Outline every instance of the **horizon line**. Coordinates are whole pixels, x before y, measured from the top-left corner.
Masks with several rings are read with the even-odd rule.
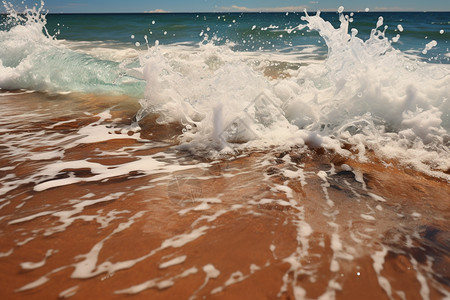
[[[253,14],[276,13],[280,14],[291,13],[302,13],[305,11],[239,11],[203,11],[199,12],[191,11],[146,11],[140,12],[47,12],[47,14],[87,14],[212,14],[225,13],[248,14]],[[363,10],[362,11],[352,10],[346,10],[342,13],[375,13],[373,12],[382,13],[425,13],[436,12],[449,13],[450,10],[371,10],[367,12]],[[316,13],[318,11],[322,12],[327,13],[333,12],[338,13],[338,11],[332,10],[319,10],[309,10],[306,12],[312,12]],[[8,15],[8,12],[0,12],[0,15]],[[22,12],[18,14],[24,14]]]

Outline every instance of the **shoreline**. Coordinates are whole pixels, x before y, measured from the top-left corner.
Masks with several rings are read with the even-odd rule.
[[[286,152],[268,151],[247,153],[243,156],[225,160],[202,160],[174,149],[171,140],[176,128],[169,128],[147,140],[157,127],[150,120],[138,137],[127,127],[138,104],[131,98],[82,96],[75,102],[72,94],[64,100],[33,101],[35,95],[21,95],[21,105],[12,97],[0,97],[6,116],[13,121],[0,135],[1,143],[24,149],[13,157],[0,158],[2,185],[15,180],[24,181],[0,196],[0,234],[3,242],[0,248],[0,288],[2,296],[9,299],[30,298],[121,298],[126,294],[138,299],[201,298],[233,299],[254,297],[287,299],[303,296],[310,298],[362,299],[419,298],[438,299],[450,295],[450,264],[448,247],[450,210],[448,181],[436,179],[396,165],[383,165],[374,158],[365,163],[318,150],[294,149]],[[69,179],[75,183],[36,191],[36,184]],[[108,169],[109,175],[99,176],[97,172],[82,165],[82,161]],[[81,165],[59,169],[53,163],[58,160],[77,162]],[[97,134],[99,141],[83,135],[86,129]],[[54,173],[42,173],[42,177],[32,177],[54,165]],[[102,111],[112,107],[109,117],[103,119]],[[140,163],[150,165],[119,172]],[[108,118],[122,125],[111,128]],[[37,178],[40,182],[27,182],[27,178]],[[39,161],[33,154],[48,158]],[[74,144],[73,138],[86,142]]]

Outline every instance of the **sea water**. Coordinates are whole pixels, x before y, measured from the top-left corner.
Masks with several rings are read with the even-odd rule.
[[[29,90],[53,93],[68,92],[125,94],[136,98],[142,108],[137,113],[137,121],[150,113],[159,114],[158,123],[183,123],[184,129],[179,134],[180,143],[193,151],[229,152],[237,148],[301,145],[305,143],[337,150],[345,143],[377,151],[378,155],[403,160],[428,173],[448,171],[449,165],[449,100],[450,90],[448,35],[450,31],[447,12],[349,12],[305,13],[188,13],[166,14],[48,14],[43,7],[33,7],[20,14],[10,5],[6,3],[7,15],[3,15],[0,36],[0,89],[5,90]]]

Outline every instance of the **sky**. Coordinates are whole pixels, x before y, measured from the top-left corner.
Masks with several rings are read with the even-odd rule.
[[[363,11],[368,8],[372,11],[450,11],[450,1],[446,0],[344,0],[337,1],[333,0],[246,0],[242,1],[236,0],[124,0],[83,0],[79,1],[69,0],[45,0],[45,8],[52,13],[81,13],[134,12],[225,12],[229,11],[238,12],[260,12],[275,11],[279,12],[298,11],[303,11],[305,8],[309,11],[321,10],[322,11],[336,11],[341,4],[347,11]],[[23,6],[22,0],[11,1],[16,6]],[[35,1],[24,0],[29,7],[34,5]]]

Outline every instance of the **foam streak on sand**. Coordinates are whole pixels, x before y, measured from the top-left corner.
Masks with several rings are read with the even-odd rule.
[[[178,202],[179,193],[168,193],[164,184],[143,186],[157,177],[160,183],[169,182],[170,178],[164,173],[151,173],[117,182],[109,180],[78,192],[79,184],[56,186],[36,194],[49,195],[58,190],[73,191],[62,195],[62,202],[52,210],[45,207],[19,218],[8,215],[0,223],[34,232],[32,241],[16,248],[8,257],[18,258],[21,265],[31,270],[44,270],[35,279],[16,288],[18,292],[43,286],[51,287],[54,276],[67,276],[71,286],[78,286],[76,294],[82,296],[87,290],[77,279],[87,279],[86,283],[104,273],[101,282],[117,281],[112,294],[143,294],[167,296],[177,294],[195,297],[233,293],[269,274],[277,278],[270,289],[280,295],[291,295],[297,298],[334,297],[347,291],[345,278],[356,268],[366,277],[372,272],[379,283],[373,287],[375,293],[393,293],[400,290],[392,283],[392,277],[383,270],[391,265],[387,259],[390,247],[382,245],[383,251],[379,252],[379,233],[389,230],[391,222],[405,222],[406,235],[410,237],[410,243],[418,243],[406,220],[398,218],[395,208],[399,199],[391,199],[384,183],[379,187],[366,180],[366,169],[352,161],[319,164],[323,170],[318,171],[315,160],[324,158],[308,158],[301,152],[293,152],[276,155],[269,153],[239,157],[229,161],[224,168],[221,161],[196,166],[196,161],[184,161],[176,176],[189,178],[177,185],[178,191],[194,185],[201,196],[186,202]],[[92,237],[88,234],[78,242],[88,251],[69,254],[70,242],[63,243],[55,255],[31,259],[23,259],[26,247],[34,247],[48,234],[59,240],[76,231],[75,222],[81,222],[96,232]],[[423,281],[421,292],[425,294],[427,285],[430,295],[443,288],[431,277],[419,275],[434,272],[434,268],[425,269],[417,261],[413,277]],[[150,156],[166,163],[174,158],[165,150]],[[120,241],[128,236],[137,244],[142,240],[144,246],[129,248]],[[184,279],[194,283],[189,291],[180,291]],[[249,258],[240,258],[242,246],[255,255]],[[11,195],[11,203],[3,208],[8,214],[18,200]],[[110,142],[110,153],[125,146],[114,144],[114,138]],[[360,215],[374,216],[377,224],[364,219],[362,224]],[[405,216],[417,213],[418,209],[405,207]],[[198,275],[198,266],[204,265],[205,277]],[[128,272],[143,275],[126,279]],[[229,243],[225,252],[221,241]],[[384,213],[375,208],[376,204],[382,206]],[[223,255],[237,258],[222,260]],[[183,177],[183,172],[189,172],[191,177]],[[332,200],[335,205],[329,206],[326,200]],[[58,261],[60,256],[67,256],[66,260]],[[114,189],[105,193],[105,186]],[[20,209],[31,206],[30,201]],[[421,220],[427,218],[422,210]],[[22,186],[31,192],[31,186]],[[68,269],[72,269],[68,275],[63,275]],[[304,275],[311,279],[303,282]],[[55,292],[63,293],[67,287]],[[156,263],[157,268],[148,268]],[[121,143],[130,142],[124,138]],[[130,185],[133,181],[141,184]],[[129,149],[140,149],[136,146]]]
[[[378,251],[373,254],[372,255],[373,263],[373,267],[377,275],[377,278],[380,285],[383,288],[390,299],[392,298],[392,290],[391,286],[389,282],[385,277],[381,275],[381,272],[383,268],[383,266],[388,249],[384,246],[382,246],[382,250]]]
[[[16,180],[7,180],[3,187],[0,188],[0,193],[4,194],[9,191],[22,184],[33,182],[38,182],[34,188],[37,191],[41,191],[51,188],[83,182],[98,181],[121,176],[129,174],[131,172],[140,172],[144,174],[163,173],[170,173],[187,168],[182,166],[175,166],[155,159],[151,156],[135,156],[134,161],[124,164],[106,166],[99,163],[91,162],[84,160],[58,161],[53,162],[46,166],[29,178]],[[49,153],[45,159],[48,160],[61,157],[65,151],[81,145],[86,144],[114,139],[123,139],[124,136],[116,133],[112,134],[112,129],[103,124],[105,120],[110,119],[109,109],[97,115],[99,119],[92,123],[79,129],[77,133],[68,137],[55,134],[51,136],[47,136],[45,140],[41,140],[38,144],[54,147],[63,148]],[[60,173],[64,173],[66,169],[73,170],[88,169],[93,176],[87,177],[76,177],[70,175],[66,178],[56,179]],[[38,161],[43,159],[42,155],[38,156],[35,154],[24,153],[23,159],[30,159]],[[28,152],[27,148],[29,143],[35,144],[36,140],[32,138],[30,141],[22,140],[21,148]],[[9,139],[22,138],[21,134],[9,137]],[[16,149],[13,145],[10,150],[16,157]],[[132,138],[139,139],[139,135],[135,134]],[[121,154],[118,150],[117,155]]]
[[[120,223],[116,229],[112,233],[96,244],[94,246],[87,254],[82,255],[78,256],[85,259],[75,265],[75,269],[71,276],[73,278],[87,278],[92,277],[105,272],[113,273],[119,270],[129,268],[142,259],[145,259],[146,257],[132,261],[122,262],[117,263],[105,262],[97,266],[97,264],[99,253],[103,247],[104,243],[115,234],[124,230],[130,227],[134,223],[134,219],[142,217],[143,212],[139,212],[133,216],[129,218],[128,222]],[[152,252],[147,256],[150,256],[154,253]]]
[[[25,270],[29,270],[39,268],[45,265],[47,258],[51,256],[55,251],[51,249],[49,250],[48,250],[43,260],[40,261],[35,263],[31,262],[29,262],[21,263],[20,266]]]
[[[183,263],[186,259],[187,256],[183,255],[185,256],[180,256],[163,263],[159,266],[160,269],[164,269],[169,267],[175,265]]]

